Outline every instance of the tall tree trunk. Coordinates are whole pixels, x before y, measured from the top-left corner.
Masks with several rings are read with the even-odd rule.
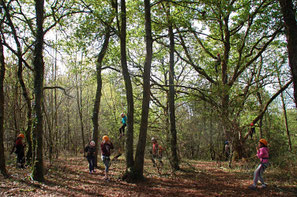
[[[81,82],[82,78],[78,79],[78,73],[77,71],[75,75],[76,79],[76,86],[77,100],[76,98],[77,104],[78,112],[80,123],[81,139],[82,145],[81,150],[84,150],[85,144],[86,146],[85,140],[84,129],[83,114],[82,107],[83,109],[82,102],[82,91]],[[83,60],[83,56],[82,54],[81,61],[81,65]],[[76,63],[77,65],[77,62]],[[81,75],[80,76],[81,78]]]
[[[171,141],[170,139],[171,149],[171,158],[172,162],[171,162],[173,170],[179,170],[179,161],[177,153],[177,133],[176,129],[175,108],[175,93],[174,80],[175,76],[174,67],[174,52],[175,48],[174,43],[174,36],[171,18],[170,13],[170,9],[169,11],[169,27],[168,32],[170,40],[170,52],[169,73],[169,109],[170,125]]]
[[[206,111],[208,109],[210,111],[209,126],[209,141],[210,155],[212,160],[215,160],[216,156],[216,153],[214,148],[213,137],[214,126],[213,123],[214,125],[213,120],[214,114],[212,110],[210,110],[210,107],[207,108],[207,104],[205,101],[205,107]]]
[[[121,55],[121,59],[122,73],[124,77],[126,92],[126,96],[128,108],[127,117],[127,131],[125,140],[126,142],[126,165],[127,169],[131,168],[134,164],[133,155],[133,151],[134,119],[134,106],[133,89],[127,64],[126,40],[126,4],[125,0],[121,0],[121,20],[120,35]]]
[[[151,21],[150,4],[150,0],[144,0],[145,16],[146,47],[146,57],[144,66],[143,81],[143,96],[142,107],[141,122],[140,127],[139,138],[137,146],[134,169],[135,169],[135,174],[138,178],[142,178],[143,176],[144,158],[144,154],[146,143],[147,130],[148,122],[149,109],[150,95],[150,77],[151,73],[152,51],[152,45],[153,41],[152,38]]]
[[[6,168],[5,162],[4,145],[4,103],[4,86],[5,68],[5,64],[4,51],[2,43],[2,38],[0,35],[0,170],[2,174],[4,177],[8,177],[8,174]],[[2,28],[2,23],[1,26]]]
[[[110,35],[110,27],[108,26],[107,25],[106,30],[105,39],[101,50],[99,53],[97,60],[96,67],[96,72],[97,84],[96,95],[94,103],[93,113],[92,117],[93,125],[93,139],[96,143],[95,144],[96,151],[95,152],[95,166],[97,167],[98,156],[99,131],[98,129],[99,127],[98,121],[101,98],[102,92],[101,94],[102,86],[102,77],[101,73],[102,69],[102,65],[103,59],[105,55],[108,48],[109,41]]]
[[[35,0],[36,18],[36,39],[34,53],[34,58],[33,62],[34,68],[34,91],[35,99],[34,110],[36,118],[34,124],[34,133],[33,137],[36,138],[32,141],[36,142],[35,148],[36,158],[34,161],[33,171],[32,174],[32,178],[37,181],[42,182],[44,181],[43,166],[43,115],[42,111],[43,89],[44,73],[43,50],[44,34],[43,30],[44,12],[44,0]]]
[[[279,0],[282,12],[286,30],[286,34],[287,40],[288,45],[287,45],[289,57],[289,63],[291,70],[292,75],[293,77],[294,95],[296,107],[297,109],[297,24],[295,16],[296,15],[296,11],[293,6],[293,1],[291,0]]]

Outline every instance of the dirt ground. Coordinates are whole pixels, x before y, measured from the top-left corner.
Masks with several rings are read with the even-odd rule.
[[[70,157],[68,158],[60,159],[47,166],[45,178],[45,183],[40,183],[31,180],[30,173],[30,169],[17,169],[13,166],[8,166],[7,168],[11,176],[8,180],[0,176],[0,196],[28,196],[32,197],[39,196],[133,196],[165,196],[169,197],[174,196],[267,196],[297,196],[296,182],[292,183],[285,182],[281,180],[277,180],[277,176],[268,170],[264,174],[264,178],[268,184],[267,188],[254,191],[247,188],[252,182],[252,173],[253,169],[246,170],[240,169],[238,170],[225,168],[223,162],[220,168],[216,162],[194,161],[188,161],[181,164],[181,171],[172,173],[166,161],[160,175],[150,160],[145,160],[145,175],[146,179],[142,182],[136,184],[123,181],[120,178],[124,170],[124,160],[122,158],[112,163],[110,170],[111,179],[108,181],[103,180],[103,166],[100,159],[100,165],[94,174],[89,174],[88,169],[88,164],[85,158],[81,157]]]

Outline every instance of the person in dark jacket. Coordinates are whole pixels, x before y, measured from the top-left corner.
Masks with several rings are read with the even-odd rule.
[[[109,180],[108,173],[110,165],[110,161],[111,149],[115,148],[113,146],[113,145],[108,136],[103,136],[101,146],[101,158],[105,166],[105,175],[104,179],[107,180]]]
[[[92,139],[92,141],[90,141],[88,145],[85,148],[85,152],[87,153],[86,157],[89,163],[89,173],[91,174],[95,172],[94,168],[95,162],[95,143]]]
[[[12,155],[13,151],[17,156],[17,167],[20,168],[25,168],[24,163],[25,165],[25,143],[23,143],[24,135],[25,134],[20,134],[18,135],[13,148],[11,152]]]

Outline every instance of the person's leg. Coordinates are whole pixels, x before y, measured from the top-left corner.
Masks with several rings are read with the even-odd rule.
[[[151,158],[154,168],[156,165],[155,156],[153,154]]]
[[[20,167],[21,163],[20,165],[21,159],[21,154],[19,153],[17,153],[17,158],[16,167],[20,168]]]
[[[260,166],[259,164],[257,168],[254,172],[254,174],[253,185],[256,186],[259,179],[260,172],[262,168],[262,167],[261,163]]]
[[[262,187],[266,187],[268,185],[264,182],[263,175],[263,174],[265,170],[267,167],[267,165],[265,164],[260,165],[262,166],[259,172],[259,179],[262,184]]]
[[[249,189],[256,190],[257,186],[256,187],[259,177],[259,173],[261,169],[261,163],[256,169],[254,172],[253,183],[253,184],[248,186]]]
[[[124,124],[123,123],[122,129],[122,133],[124,136],[125,132],[125,127],[128,125]]]
[[[162,157],[159,158],[160,167],[163,167]]]
[[[122,125],[119,129],[119,133],[121,137],[122,134]]]
[[[91,171],[94,172],[94,163],[95,165],[94,161],[95,163],[95,158],[93,157],[91,157]]]
[[[105,175],[104,179],[108,179],[109,164],[110,158],[108,157],[102,156],[102,159],[105,166]]]
[[[24,153],[23,152],[19,152],[17,155],[17,167],[22,168],[24,168]]]
[[[87,157],[87,158],[89,165],[89,172],[92,173],[92,162],[90,157]]]
[[[25,153],[23,152],[21,152],[21,159],[20,157],[21,168],[25,168]]]

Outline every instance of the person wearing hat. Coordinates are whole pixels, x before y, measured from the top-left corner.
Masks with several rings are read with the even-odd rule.
[[[105,168],[105,174],[104,178],[105,180],[109,180],[108,174],[110,165],[110,161],[111,149],[115,148],[114,147],[108,136],[104,135],[106,136],[103,136],[101,144],[101,158],[104,164]]]
[[[17,156],[17,167],[20,168],[26,168],[24,167],[25,161],[25,143],[23,143],[23,140],[25,136],[22,133],[18,135],[12,150],[11,153],[12,155],[13,151]]]
[[[269,153],[268,146],[267,148],[268,142],[264,139],[260,139],[258,145],[257,150],[257,154],[256,156],[260,159],[260,163],[254,172],[253,184],[249,186],[249,188],[255,190],[257,187],[258,179],[262,184],[262,188],[266,188],[267,186],[267,185],[264,181],[263,177],[263,173],[268,166],[269,162]]]
[[[93,141],[90,141],[88,145],[85,148],[85,152],[87,153],[86,157],[88,161],[89,165],[89,173],[91,174],[95,172],[94,168],[95,162],[95,150],[96,152],[95,145],[95,141],[91,140]]]

